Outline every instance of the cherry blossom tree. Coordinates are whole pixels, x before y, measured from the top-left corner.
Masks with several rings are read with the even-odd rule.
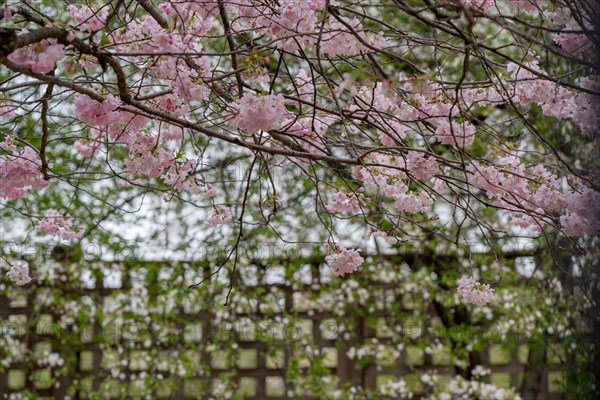
[[[504,248],[531,245],[549,250],[557,273],[562,274],[595,306],[594,262],[588,257],[600,228],[600,196],[595,158],[600,114],[597,20],[600,12],[596,3],[584,0],[441,0],[437,1],[255,0],[118,0],[73,2],[6,0],[4,4],[0,42],[0,213],[13,229],[3,228],[4,240],[24,241],[51,236],[83,248],[92,242],[113,250],[144,241],[159,256],[193,258],[204,245],[224,255],[211,273],[227,268],[235,272],[243,250],[257,251],[261,243],[313,247],[322,250],[335,275],[360,274],[366,253],[419,248],[424,243],[460,253],[476,244],[501,259]],[[493,282],[482,282],[474,268],[457,271],[459,279],[452,283],[465,303],[480,305],[494,301]],[[28,265],[12,262],[9,276],[17,285],[30,282]],[[560,249],[573,257],[566,261],[555,250]]]

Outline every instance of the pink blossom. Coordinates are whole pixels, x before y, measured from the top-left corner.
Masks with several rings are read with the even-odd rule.
[[[589,133],[597,131],[600,121],[600,96],[584,92],[577,92],[563,87],[552,81],[541,79],[531,72],[511,62],[507,67],[509,73],[514,80],[514,86],[511,90],[514,94],[510,100],[526,105],[533,103],[538,104],[546,115],[562,119],[570,118],[581,127],[582,131]],[[580,78],[580,86],[597,92],[600,86],[597,81],[589,78]],[[541,71],[536,60],[527,64],[528,68],[534,71]]]
[[[98,151],[101,145],[100,142],[93,141],[93,142],[79,140],[74,143],[74,146],[82,156],[88,158],[92,158]]]
[[[170,186],[179,191],[189,190],[192,192],[198,192],[200,189],[193,178],[193,173],[197,163],[193,160],[187,160],[184,162],[179,163],[175,162],[170,165],[167,172],[162,177],[165,184]]]
[[[19,260],[10,265],[9,271],[5,274],[9,279],[17,285],[21,286],[26,284],[30,282],[31,278],[29,275],[29,266],[27,262],[23,260]]]
[[[174,114],[180,116],[184,116],[189,113],[189,109],[188,102],[176,95],[172,94],[168,94],[160,97],[155,101],[157,108],[163,111]]]
[[[489,284],[481,284],[472,277],[462,276],[458,282],[458,292],[465,302],[477,305],[481,307],[490,302],[494,301],[494,289],[490,288]]]
[[[202,194],[203,197],[206,198],[212,198],[217,195],[217,190],[215,187],[211,187],[203,193]]]
[[[589,234],[597,234],[600,230],[600,224],[597,218],[593,220],[586,218],[581,215],[574,213],[568,213],[560,217],[560,221],[562,226],[563,233],[567,236],[581,236]]]
[[[284,105],[284,97],[281,95],[270,95],[262,96],[246,92],[238,102],[232,105],[236,114],[234,118],[230,123],[231,126],[247,131],[249,133],[254,133],[260,131],[269,131],[277,128],[284,119],[288,116],[288,112]]]
[[[576,107],[572,107],[570,115],[573,121],[581,127],[582,131],[587,133],[596,132],[600,126],[600,96],[591,93],[581,92],[571,94],[572,100]],[[596,93],[600,93],[600,80],[583,77],[579,79],[578,84],[582,87]]]
[[[325,257],[326,262],[331,266],[335,275],[339,276],[343,276],[347,274],[350,274],[358,270],[358,268],[364,261],[363,257],[359,254],[358,250],[351,249],[347,249],[341,244],[337,245],[329,244],[327,248],[329,255]]]
[[[175,157],[172,152],[164,148],[158,146],[157,137],[140,133],[133,135],[132,140],[126,147],[126,150],[130,157],[125,161],[126,171],[138,175],[144,175],[150,178],[157,178],[161,176],[164,170],[173,166],[176,161]]]
[[[494,6],[495,4],[494,0],[459,0],[467,7],[481,10],[485,10],[489,8]]]
[[[401,157],[393,156],[377,153],[372,153],[365,159],[366,163],[375,164],[378,166],[370,166],[366,167],[360,166],[354,168],[354,176],[369,190],[379,190],[391,197],[398,193],[406,192],[407,188],[403,181],[407,176],[403,171],[406,167],[405,160]]]
[[[114,95],[110,94],[101,103],[85,95],[79,95],[74,98],[75,113],[76,117],[87,125],[92,126],[102,126],[113,125],[121,121],[122,113],[117,110],[121,103]]]
[[[544,103],[549,99],[548,94],[553,93],[558,86],[553,82],[541,79],[533,72],[540,73],[542,72],[536,60],[525,64],[527,69],[520,66],[514,63],[507,64],[507,70],[509,74],[514,80],[514,87],[512,90],[514,93],[511,99],[524,105],[532,103]]]
[[[589,220],[598,219],[600,215],[600,193],[586,186],[582,186],[575,191],[571,191],[567,193],[566,208],[570,211],[581,215]]]
[[[393,206],[397,211],[410,213],[425,212],[429,210],[433,203],[433,198],[426,192],[418,192],[410,190],[405,181],[409,177],[403,171],[407,169],[406,160],[402,157],[385,155],[376,153],[368,156],[368,163],[378,164],[377,167],[355,167],[354,174],[359,181],[364,185],[366,189],[379,191],[394,200]],[[428,171],[424,171],[422,176],[426,176]],[[385,165],[390,167],[381,167],[380,165]]]
[[[587,234],[597,234],[600,230],[600,193],[595,191],[590,188],[584,186],[575,191],[571,191],[564,195],[567,197],[566,204],[566,214],[561,216],[560,220],[563,231],[567,236],[579,236]]]
[[[553,40],[557,43],[566,51],[570,53],[577,53],[583,51],[592,46],[591,40],[584,34],[571,33],[567,33],[563,32],[553,36]]]
[[[188,160],[175,154],[175,150],[160,146],[159,137],[138,132],[133,134],[129,135],[130,139],[125,149],[129,156],[125,163],[125,171],[137,175],[143,175],[153,179],[157,178],[161,178],[165,184],[178,191],[188,190],[194,193],[200,191],[201,186],[195,178],[194,173],[196,166],[196,160]]]
[[[147,16],[143,20],[133,19],[127,23],[127,30],[121,30],[112,32],[108,35],[113,42],[116,50],[123,52],[158,53],[201,53],[203,49],[198,39],[206,34],[211,27],[218,10],[215,3],[169,2],[159,6],[167,15],[177,20],[176,29],[171,28],[163,29],[153,17]],[[156,57],[149,63],[147,58],[141,57],[137,61],[146,64],[145,70],[148,75],[162,82],[173,89],[173,104],[187,104],[193,101],[200,101],[206,99],[210,93],[210,89],[202,81],[201,76],[209,76],[212,66],[210,57],[199,57],[194,59],[195,67],[189,66],[178,57]],[[185,106],[174,109],[182,116],[185,111]]]
[[[229,207],[225,206],[220,208],[215,209],[213,215],[209,218],[207,222],[209,227],[215,227],[221,225],[229,224],[232,219],[232,213]]]
[[[304,48],[312,48],[315,44],[315,39],[309,35],[303,35],[297,38],[289,37],[299,33],[303,33],[310,32],[314,30],[317,19],[313,9],[310,6],[307,1],[291,1],[283,4],[277,8],[277,11],[268,23],[268,31],[274,36],[282,39],[277,44],[290,53],[297,51],[300,45]]]
[[[364,197],[364,188],[360,188],[356,193],[348,193],[340,191],[334,195],[334,200],[327,205],[325,207],[328,212],[333,213],[348,211],[360,212],[361,208],[361,204],[363,205],[371,199]]]
[[[515,7],[517,7],[521,10],[525,11],[529,13],[532,13],[540,9],[540,4],[539,6],[538,0],[509,0],[509,3]]]
[[[14,103],[8,99],[4,99],[0,98],[0,118],[12,118],[15,114],[15,110],[18,109],[18,104]]]
[[[54,236],[56,236],[64,240],[69,240],[82,237],[84,233],[83,228],[75,232],[73,225],[73,217],[67,214],[62,214],[54,209],[49,209],[45,211],[44,216],[38,223],[36,227],[37,232],[48,233]]]
[[[426,212],[430,210],[433,203],[433,199],[428,193],[424,192],[413,192],[408,190],[405,192],[400,192],[393,195],[394,201],[393,205],[396,210],[400,212],[417,213],[422,212]]]
[[[326,5],[327,4],[326,0],[308,0],[307,2],[310,9],[314,11],[323,9]],[[337,1],[330,1],[331,5],[333,6],[337,5]]]
[[[457,147],[463,147],[471,145],[473,143],[475,136],[475,127],[471,124],[467,122],[460,124],[453,121],[450,123],[447,118],[440,118],[435,133],[436,136],[441,143]]]
[[[95,155],[99,153],[102,146],[102,138],[103,132],[95,128],[91,128],[91,134],[90,132],[91,140],[79,140],[74,143],[75,148],[83,157],[90,158],[94,157]]]
[[[45,180],[41,171],[41,162],[37,153],[30,147],[25,147],[22,152],[19,152],[11,139],[7,139],[0,144],[0,148],[9,154],[0,155],[0,197],[7,198],[21,198],[25,196],[28,189],[33,188],[39,190],[46,188],[49,182]]]
[[[581,25],[572,17],[571,10],[567,7],[562,7],[551,13],[549,13],[549,19],[555,24],[563,27],[564,32],[553,35],[553,40],[561,46],[566,51],[570,53],[577,53],[583,51],[592,46],[592,42],[586,34],[584,34]],[[593,31],[593,26],[589,26],[589,22],[583,20],[584,25],[587,25],[588,30]],[[577,31],[583,32],[578,34]]]
[[[159,7],[168,17],[180,19],[184,23],[193,23],[196,27],[212,22],[214,17],[218,12],[218,7],[215,1],[189,1],[170,1],[159,4]]]
[[[499,166],[492,166],[479,164],[470,166],[468,170],[472,173],[471,180],[472,185],[486,191],[489,196],[495,199],[494,205],[510,210],[514,225],[522,227],[530,226],[537,229],[549,222],[548,218],[543,216],[545,211],[555,211],[568,213],[560,218],[563,231],[569,236],[574,236],[597,233],[600,228],[600,193],[584,186],[575,191],[563,190],[559,179],[542,165],[527,168],[515,154],[497,159]],[[522,205],[518,209],[515,204]]]
[[[78,29],[85,32],[94,32],[99,30],[103,28],[106,24],[107,12],[105,7],[101,12],[97,12],[86,6],[78,7],[74,5],[69,5],[67,8],[72,18],[74,18],[78,24]]]
[[[415,176],[418,179],[428,179],[432,177],[435,173],[438,167],[437,161],[432,157],[426,158],[424,154],[420,152],[413,151],[409,153],[407,163],[407,167],[411,174]]]
[[[527,228],[531,227],[534,229],[538,228],[539,230],[539,225],[545,225],[545,221],[538,219],[534,218],[533,216],[526,213],[514,211],[510,213],[511,219],[511,223],[516,226],[523,228]]]
[[[6,20],[10,20],[12,17],[12,12],[8,4],[5,4],[3,10],[3,18]]]
[[[35,73],[47,73],[55,69],[55,65],[59,60],[63,59],[66,55],[63,44],[58,43],[56,39],[44,39],[42,41],[17,50],[9,54],[8,58],[10,61],[23,66]]]
[[[177,140],[179,141],[185,139],[185,132],[183,128],[168,124],[165,123],[160,125],[159,134],[163,140]]]
[[[394,127],[398,128],[391,132],[379,132],[380,141],[384,146],[395,147],[405,139],[408,128],[406,125],[398,124]]]
[[[321,52],[331,57],[343,55],[349,56],[361,54],[361,52],[370,51],[370,47],[375,48],[381,48],[384,44],[384,40],[383,36],[377,35],[368,35],[364,30],[360,21],[356,18],[349,18],[341,16],[339,17],[345,24],[331,17],[325,27],[325,31],[322,36],[321,48]],[[354,34],[355,31],[361,39],[360,42]],[[346,25],[351,26],[354,32],[351,32]],[[369,46],[362,44],[366,42]]]

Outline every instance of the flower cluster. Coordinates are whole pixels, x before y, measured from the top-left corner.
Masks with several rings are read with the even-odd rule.
[[[198,54],[202,52],[203,48],[199,41],[208,31],[212,26],[215,17],[218,13],[216,2],[183,2],[167,2],[160,4],[159,9],[177,23],[169,28],[163,28],[153,17],[148,15],[143,19],[131,19],[127,24],[127,29],[112,32],[109,36],[117,51],[129,53],[156,54],[156,57],[139,56],[134,58],[144,69],[149,76],[173,89],[173,95],[177,97],[176,103],[185,104],[206,99],[209,92],[206,85],[202,83],[204,73],[208,74],[211,69],[211,60],[206,57],[195,57],[193,67],[179,57],[162,57],[161,53],[181,53]]]
[[[7,138],[4,142],[0,143],[0,149],[4,150],[7,154],[0,155],[0,197],[5,198],[23,198],[31,187],[38,190],[46,188],[49,183],[45,180],[41,171],[41,163],[39,156],[33,148],[29,147],[25,147],[22,152],[18,151],[11,138]]]
[[[367,190],[379,191],[393,199],[393,207],[399,212],[415,213],[428,211],[431,207],[433,203],[433,198],[426,192],[419,192],[411,190],[407,184],[408,177],[405,171],[410,171],[422,177],[427,176],[433,173],[433,165],[432,160],[423,159],[419,156],[409,156],[409,161],[413,165],[407,165],[407,161],[404,157],[390,156],[379,154],[374,154],[367,157],[368,161],[373,164],[382,165],[386,165],[386,167],[358,167],[354,169],[354,174]],[[421,171],[417,171],[418,165],[422,163],[427,167]]]
[[[261,32],[274,41],[274,45],[290,52],[309,49],[314,50],[318,47],[320,52],[330,57],[356,55],[374,48],[380,48],[383,44],[383,37],[378,35],[370,35],[363,27],[358,18],[349,18],[342,16],[327,18],[321,28],[322,21],[316,14],[326,7],[327,2],[323,0],[288,0],[273,8],[257,4],[251,0],[241,0],[232,4],[228,5],[229,10],[237,15],[232,28],[237,31],[245,31],[250,29],[256,32]],[[338,1],[330,1],[329,6],[338,6]],[[318,36],[309,33],[322,30]]]
[[[193,192],[199,192],[201,185],[195,178],[193,173],[196,167],[196,162],[193,160],[179,160],[172,150],[158,146],[158,137],[141,133],[132,135],[132,142],[125,147],[130,157],[125,161],[126,171],[136,175],[142,175],[152,178],[161,178],[165,184],[180,192],[186,190]]]
[[[411,174],[418,179],[426,180],[432,178],[438,168],[438,163],[434,158],[430,157],[426,157],[423,153],[414,151],[409,153],[407,161],[407,167]]]
[[[443,400],[466,399],[471,399],[476,398],[490,400],[520,400],[522,399],[516,390],[509,388],[500,387],[493,384],[482,382],[476,379],[472,380],[467,380],[458,375],[453,377],[450,381],[441,381],[437,375],[422,375],[422,381],[431,388],[429,389],[432,393],[424,398],[426,400]]]
[[[439,139],[440,143],[457,147],[463,147],[471,145],[473,142],[476,134],[474,125],[467,123],[460,124],[456,122],[443,119],[439,119],[437,127],[435,131],[435,135]]]
[[[579,22],[572,16],[571,11],[568,7],[562,7],[547,14],[552,23],[556,25],[561,26],[564,32],[553,35],[553,40],[561,46],[566,51],[570,53],[577,53],[583,51],[592,46],[592,42],[586,34],[577,32],[583,32]],[[584,19],[581,20],[589,31],[593,31],[593,26],[589,22]]]
[[[443,144],[459,148],[463,148],[471,145],[476,137],[476,130],[474,125],[468,121],[458,122],[460,108],[450,102],[443,89],[439,84],[431,83],[425,85],[416,83],[407,83],[407,89],[412,91],[411,98],[400,97],[393,91],[381,85],[370,87],[365,86],[358,89],[355,96],[362,103],[369,104],[376,113],[365,111],[362,105],[353,104],[349,106],[351,110],[380,128],[379,135],[381,143],[386,146],[393,147],[404,144],[410,127],[424,121],[429,121],[434,128],[434,136]],[[383,116],[392,114],[393,118]],[[344,83],[339,87],[345,87]],[[473,98],[470,104],[475,102]]]
[[[18,260],[10,265],[9,271],[5,274],[9,279],[17,285],[21,286],[26,284],[30,282],[31,278],[29,275],[29,266],[27,262],[22,260]]]
[[[385,41],[382,35],[369,36],[364,30],[360,21],[356,18],[339,17],[339,19],[331,19],[329,26],[326,28],[330,31],[324,34],[321,49],[323,53],[331,57],[346,55],[355,55],[383,47]]]
[[[407,383],[403,378],[399,380],[392,380],[388,381],[381,385],[379,389],[380,393],[384,396],[388,396],[394,399],[413,399],[413,393],[409,391]]]
[[[373,359],[375,361],[395,361],[401,357],[402,352],[405,344],[401,343],[394,347],[380,343],[377,338],[373,338],[367,343],[361,346],[355,347],[351,347],[347,350],[346,354],[349,359],[358,361],[369,358]]]
[[[564,234],[568,236],[579,236],[587,234],[594,234],[600,231],[600,193],[590,188],[584,186],[575,191],[571,192],[568,196],[566,202],[567,213],[560,218]]]
[[[74,143],[75,148],[82,156],[87,158],[91,158],[98,154],[102,146],[102,140],[103,133],[98,129],[92,127],[90,134],[91,138],[88,140],[79,140]]]
[[[59,353],[45,351],[42,356],[38,361],[38,365],[53,368],[61,367],[64,363],[64,359],[61,357]]]
[[[74,5],[69,5],[67,8],[71,16],[78,24],[78,29],[85,32],[93,32],[97,31],[101,29],[106,25],[107,13],[106,8],[99,12],[95,12],[90,8],[86,6],[78,7]]]
[[[537,0],[508,0],[509,4],[514,7],[529,13],[533,13],[540,10],[540,7],[545,4],[545,2],[541,2]]]
[[[511,211],[513,218],[513,223],[521,227],[532,227],[538,229],[550,222],[550,218],[543,211],[567,212],[560,219],[564,233],[570,236],[596,233],[600,228],[600,193],[584,185],[572,190],[564,190],[558,177],[553,174],[542,165],[527,167],[515,153],[498,159],[498,166],[485,165],[481,163],[473,164],[468,168],[472,174],[471,183],[476,187],[485,190],[490,197],[494,199],[494,204]]]
[[[277,7],[275,15],[268,19],[262,18],[260,23],[264,23],[266,31],[275,39],[279,38],[281,48],[290,52],[295,52],[300,48],[299,43],[304,47],[314,46],[314,39],[307,35],[303,35],[298,39],[294,38],[294,34],[308,32],[313,30],[317,21],[315,10],[323,7],[317,4],[311,4],[307,1],[299,0],[301,1],[291,0]]]
[[[186,190],[197,192],[201,186],[192,176],[196,166],[195,160],[184,160],[177,157],[174,150],[161,146],[161,140],[168,140],[180,138],[184,135],[182,130],[167,124],[163,126],[158,131],[164,135],[150,135],[140,132],[148,122],[148,119],[120,109],[122,103],[113,95],[109,93],[101,103],[87,96],[76,96],[75,101],[75,113],[80,120],[90,126],[99,128],[92,128],[91,135],[91,142],[76,141],[75,147],[84,157],[92,157],[98,152],[101,146],[103,136],[107,133],[113,140],[126,145],[125,149],[129,156],[125,163],[126,172],[151,178],[162,178],[165,184],[180,192]],[[168,111],[175,111],[179,107],[174,105],[177,99],[171,96],[160,98],[157,106]]]
[[[44,217],[40,220],[36,226],[36,231],[43,233],[47,233],[58,237],[64,240],[69,240],[82,237],[84,233],[84,229],[75,230],[73,226],[73,217],[67,214],[62,214],[54,209],[49,209],[44,212]]]
[[[489,284],[480,284],[475,278],[463,276],[458,280],[458,292],[465,302],[477,305],[481,307],[490,302],[494,301],[494,289],[490,288]]]
[[[546,115],[554,117],[561,120],[569,118],[581,127],[582,131],[589,133],[595,132],[600,124],[600,96],[596,94],[575,91],[564,87],[555,82],[539,77],[543,74],[536,60],[525,64],[526,69],[514,63],[508,63],[507,69],[514,82],[510,91],[512,101],[525,105],[533,103],[538,104]],[[589,90],[597,92],[600,85],[597,80],[586,78],[581,78],[579,84]]]
[[[90,127],[95,127],[108,134],[116,141],[123,143],[129,143],[132,139],[150,120],[143,116],[137,115],[125,110],[120,100],[114,95],[109,93],[102,102],[100,102],[85,95],[76,96],[74,100],[75,114],[78,119]],[[96,139],[102,137],[98,131],[94,131]]]
[[[361,205],[365,205],[370,199],[364,196],[364,188],[360,188],[356,193],[337,192],[334,196],[334,200],[328,204],[325,207],[328,212],[333,213],[348,211],[356,212],[360,212],[361,208]]]
[[[347,274],[350,274],[358,270],[358,268],[364,261],[363,257],[359,254],[358,250],[350,249],[346,249],[342,244],[334,245],[331,244],[327,246],[329,255],[325,257],[326,262],[331,266],[335,275],[339,276],[343,276]]]
[[[207,220],[208,226],[213,227],[221,225],[225,225],[230,223],[232,219],[232,213],[230,208],[225,205],[224,207],[216,208],[212,216]]]
[[[117,109],[121,103],[114,95],[108,94],[103,102],[99,102],[87,96],[83,95],[76,96],[74,100],[75,114],[78,119],[87,125],[92,126],[111,126],[120,122],[122,114]]]
[[[230,124],[233,127],[241,129],[249,133],[255,133],[261,131],[269,131],[279,127],[280,123],[287,117],[288,112],[284,105],[284,97],[281,95],[257,95],[246,92],[239,101],[232,105],[235,115]]]
[[[157,178],[161,176],[164,170],[174,165],[175,158],[173,154],[164,148],[158,147],[157,136],[141,134],[136,135],[132,142],[127,145],[126,149],[130,157],[126,162],[126,171],[138,175],[144,175],[150,178]]]
[[[10,61],[23,66],[35,73],[48,73],[55,69],[56,63],[65,57],[66,55],[63,44],[58,43],[57,39],[45,39],[39,42],[17,50],[9,54],[8,58]]]

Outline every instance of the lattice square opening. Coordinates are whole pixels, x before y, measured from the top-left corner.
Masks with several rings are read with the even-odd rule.
[[[8,385],[10,389],[20,389],[24,387],[26,382],[26,376],[25,371],[21,370],[9,370],[8,373]]]
[[[564,393],[566,390],[566,382],[564,373],[556,371],[548,372],[547,377],[548,391],[551,393]]]
[[[508,388],[511,386],[510,374],[509,373],[501,372],[493,372],[490,377],[491,383],[499,387]]]
[[[238,367],[241,369],[253,369],[257,367],[257,349],[240,349],[238,357]]]
[[[267,397],[277,397],[284,396],[286,390],[285,383],[283,378],[279,376],[270,376],[265,378],[266,392]]]
[[[489,360],[490,364],[496,365],[503,364],[508,364],[511,360],[511,355],[509,351],[500,345],[492,345],[489,349]]]
[[[338,352],[337,348],[333,347],[326,347],[321,350],[323,355],[324,355],[323,361],[323,365],[326,367],[330,368],[334,368],[338,366]]]
[[[240,380],[238,392],[242,395],[245,396],[256,396],[257,394],[257,388],[258,384],[256,378],[245,377],[241,377]]]
[[[285,358],[283,350],[276,350],[271,353],[267,354],[266,361],[266,367],[270,369],[274,369],[283,368],[285,364]]]

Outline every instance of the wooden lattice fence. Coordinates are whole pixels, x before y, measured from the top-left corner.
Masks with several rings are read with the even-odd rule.
[[[537,392],[537,398],[547,400],[562,399],[560,356],[554,359],[550,350],[545,356],[548,362],[540,368],[532,360],[542,340],[545,349],[552,349],[551,339],[537,337],[530,332],[498,330],[483,340],[479,335],[492,333],[494,327],[468,329],[460,318],[465,309],[445,310],[443,304],[418,297],[438,283],[431,271],[420,273],[413,265],[447,262],[442,260],[407,255],[385,259],[370,259],[369,283],[332,278],[326,264],[314,261],[250,261],[239,267],[227,307],[224,303],[230,280],[224,272],[192,290],[186,287],[215,270],[207,263],[180,263],[158,262],[90,263],[46,262],[32,269],[38,279],[20,290],[6,283],[0,293],[0,321],[2,325],[3,366],[0,372],[0,399],[15,393],[32,393],[42,398],[172,398],[176,399],[223,398],[235,392],[246,399],[322,398],[319,380],[329,389],[349,383],[373,390],[390,379],[404,378],[417,398],[425,386],[420,378],[424,371],[436,371],[444,380],[461,371],[452,365],[451,343],[482,342],[486,347],[473,350],[469,357],[491,370],[491,382]],[[507,263],[515,262],[510,254]],[[361,351],[370,355],[360,358]]]

